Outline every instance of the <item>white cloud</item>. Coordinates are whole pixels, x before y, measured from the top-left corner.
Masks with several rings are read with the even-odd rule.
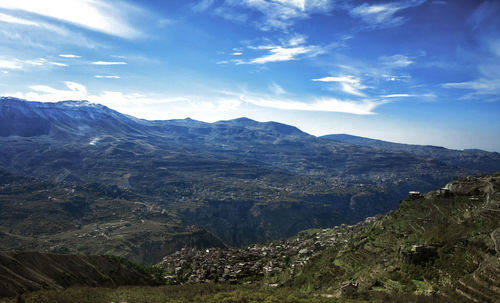
[[[19,61],[15,60],[14,61],[10,60],[0,60],[0,68],[9,69],[22,69],[22,65]]]
[[[406,94],[390,94],[388,95],[384,95],[380,97],[385,98],[400,98],[409,97],[413,97],[416,95]]]
[[[0,21],[8,23],[18,24],[32,26],[39,26],[39,24],[35,22],[33,22],[29,20],[19,18],[9,15],[1,13],[0,14]]]
[[[49,65],[62,66],[60,67],[67,66],[68,66],[68,64],[57,62],[49,62],[51,61],[47,62]]]
[[[39,15],[56,19],[92,30],[124,38],[136,38],[144,35],[134,28],[128,21],[131,15],[140,11],[139,9],[128,4],[122,3],[113,5],[111,2],[107,2],[100,0],[47,0],[43,1],[21,0],[12,1],[10,0],[0,0],[0,7],[5,9],[16,10],[20,10]]]
[[[128,63],[121,61],[96,61],[91,63],[94,65],[125,65]]]
[[[30,86],[31,92],[25,93],[19,93],[13,94],[13,96],[33,101],[52,102],[67,100],[85,100],[88,96],[87,92],[86,87],[80,84],[73,82],[64,82],[68,90],[60,90],[44,85],[36,85]]]
[[[318,79],[312,79],[312,81],[325,82],[336,82],[340,84],[341,86],[342,91],[346,93],[358,96],[367,96],[360,90],[367,88],[367,86],[362,85],[360,79],[354,76],[348,75],[350,76],[346,76],[332,77],[334,76],[320,78]]]
[[[359,6],[352,8],[350,11],[351,16],[361,18],[364,22],[373,27],[379,27],[384,28],[396,26],[403,24],[406,20],[403,16],[396,16],[396,14],[405,9],[418,6],[424,3],[427,0],[403,0],[405,1],[387,3],[373,4],[365,3]]]
[[[385,103],[385,101],[365,100],[359,101],[345,100],[341,100],[333,98],[319,98],[310,103],[306,103],[292,100],[288,100],[264,98],[254,98],[244,97],[243,100],[247,102],[258,106],[279,109],[289,110],[310,111],[333,112],[337,112],[361,115],[369,115],[374,114],[373,110],[377,107]]]
[[[309,47],[303,47],[305,46],[287,48],[279,46],[270,46],[266,47],[261,47],[258,49],[268,49],[270,54],[257,58],[253,59],[249,61],[241,61],[237,64],[263,64],[271,62],[287,61],[296,60],[298,55],[305,54],[310,52],[313,50]]]
[[[50,65],[63,67],[68,66],[67,64],[58,62],[48,61],[47,59],[43,58],[37,58],[39,59],[31,60],[20,60],[16,59],[16,61],[22,64],[36,66],[41,66]]]
[[[113,79],[120,79],[120,76],[112,75],[95,75],[95,78]]]
[[[265,95],[246,92],[241,93],[224,91],[222,93],[237,99],[244,103],[255,105],[261,107],[286,110],[307,111],[330,112],[336,112],[360,115],[370,115],[375,114],[374,110],[378,107],[391,101],[386,100],[364,99],[359,101],[351,100],[343,100],[335,98],[325,97],[316,97],[312,98],[307,102],[302,101],[305,99],[310,99],[301,97],[300,100]]]
[[[236,59],[231,60],[237,64],[264,64],[274,62],[298,60],[301,56],[314,57],[325,52],[322,47],[314,45],[303,45],[305,42],[305,38],[301,36],[300,38],[294,37],[288,41],[281,45],[273,45],[251,46],[247,48],[258,51],[267,51],[266,55],[249,60]]]
[[[68,58],[81,58],[81,56],[72,54],[59,54],[59,57]]]

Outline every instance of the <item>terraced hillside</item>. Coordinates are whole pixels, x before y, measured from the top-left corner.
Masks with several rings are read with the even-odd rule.
[[[446,185],[446,189],[429,192],[420,197],[404,200],[398,209],[368,225],[361,230],[350,234],[344,243],[337,244],[315,257],[291,283],[299,287],[305,286],[331,293],[339,293],[341,282],[352,281],[358,283],[359,297],[364,298],[403,293],[433,297],[448,301],[497,302],[500,297],[500,253],[499,249],[500,217],[500,174],[475,178],[460,178]]]

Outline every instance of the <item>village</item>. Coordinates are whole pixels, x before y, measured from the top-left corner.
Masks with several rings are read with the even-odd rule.
[[[274,277],[287,270],[292,276],[297,272],[316,254],[337,243],[349,241],[350,235],[354,232],[359,231],[362,227],[375,221],[379,217],[370,217],[354,225],[342,225],[327,229],[305,231],[290,239],[275,241],[265,244],[255,244],[241,248],[216,248],[199,250],[192,248],[184,248],[164,258],[160,265],[165,274],[164,278],[168,284],[199,283],[214,283],[212,282],[250,284],[265,278],[269,287],[277,287],[280,283]]]

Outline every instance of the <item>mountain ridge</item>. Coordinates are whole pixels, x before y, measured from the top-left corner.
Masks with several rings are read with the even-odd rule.
[[[468,149],[460,150],[448,149],[441,146],[408,144],[398,143],[362,137],[345,134],[332,134],[321,136],[321,138],[358,145],[378,148],[386,150],[399,151],[425,156],[433,157],[449,164],[469,168],[479,168],[484,172],[493,173],[500,170],[500,153],[484,151],[479,149]]]
[[[46,133],[27,137],[13,136],[0,136],[0,169],[21,175],[33,176],[57,183],[84,184],[102,184],[132,191],[142,200],[174,213],[183,225],[197,225],[218,237],[226,244],[237,246],[290,236],[304,229],[356,222],[366,217],[394,209],[409,190],[425,191],[442,185],[453,176],[480,174],[481,170],[456,166],[434,158],[398,151],[389,151],[319,138],[305,133],[294,127],[272,122],[265,123],[244,119],[207,123],[191,120],[150,121],[135,119],[104,107],[75,102],[44,104],[40,115],[24,108],[41,104],[10,99],[7,113],[4,99],[0,104],[0,122],[19,132],[28,126],[36,128],[38,120],[48,129]],[[33,119],[33,123],[23,123],[11,112],[20,112],[19,117]],[[54,112],[48,108],[59,107]]]

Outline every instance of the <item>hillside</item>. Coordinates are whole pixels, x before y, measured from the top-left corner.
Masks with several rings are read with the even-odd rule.
[[[61,289],[77,285],[84,286],[90,286],[115,287],[123,285],[155,285],[159,284],[146,269],[115,257],[97,256],[69,255],[45,254],[30,252],[16,253],[12,252],[6,253],[0,251],[0,297],[12,297],[27,292],[43,289]]]
[[[402,293],[435,297],[445,301],[497,302],[500,297],[500,264],[499,260],[500,228],[500,174],[475,178],[463,178],[454,180],[445,187],[450,191],[439,190],[426,193],[423,197],[404,200],[398,209],[368,225],[358,232],[349,234],[346,242],[331,247],[315,257],[291,283],[297,286],[307,285],[312,288],[333,293],[338,292],[342,282],[352,280],[359,284],[358,288],[361,298],[380,297]]]
[[[0,135],[0,169],[23,176],[31,176],[57,184],[113,186],[131,193],[140,201],[171,214],[162,218],[164,223],[186,226],[195,225],[212,233],[226,244],[237,246],[287,237],[305,229],[331,226],[346,223],[351,224],[377,213],[384,213],[396,207],[398,202],[410,190],[425,191],[442,185],[453,176],[478,174],[480,169],[459,168],[436,159],[397,151],[388,151],[318,138],[307,134],[294,127],[274,122],[257,122],[246,118],[208,123],[191,120],[146,121],[121,114],[103,106],[81,101],[68,101],[53,103],[30,102],[13,98],[1,98],[0,103],[0,120],[3,126]],[[128,220],[117,215],[113,220]]]

